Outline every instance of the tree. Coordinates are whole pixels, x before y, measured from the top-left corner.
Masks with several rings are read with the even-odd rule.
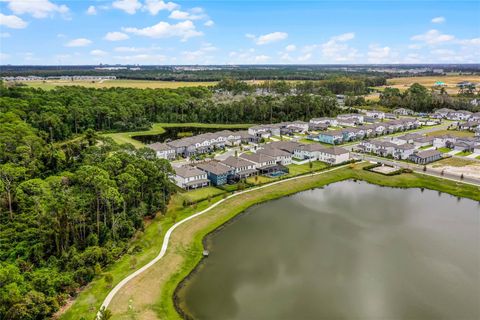
[[[23,177],[25,179],[26,168],[9,163],[0,165],[0,180],[2,183],[2,190],[4,191],[8,205],[9,215],[10,213],[10,219],[13,219],[13,203],[14,191],[17,185]]]
[[[104,307],[102,307],[99,311],[95,319],[93,320],[109,320],[112,316],[112,312]]]

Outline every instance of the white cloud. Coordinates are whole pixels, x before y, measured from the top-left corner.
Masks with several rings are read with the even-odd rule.
[[[471,38],[473,39],[469,39],[459,40],[459,43],[466,46],[479,46],[480,44],[480,38]]]
[[[90,51],[90,54],[97,57],[102,57],[107,55],[108,53],[104,51],[99,49],[95,49],[95,50]]]
[[[105,40],[112,41],[120,41],[129,39],[129,36],[126,34],[122,32],[108,32],[104,37]]]
[[[296,50],[296,46],[292,44],[288,45],[285,47],[285,49],[286,51],[291,52],[295,51]]]
[[[155,15],[159,12],[163,10],[171,11],[180,8],[180,6],[174,2],[165,2],[161,0],[146,0],[143,8],[149,12],[151,13],[149,14]]]
[[[11,36],[10,33],[6,32],[1,32],[0,34],[0,38],[9,38]]]
[[[349,46],[346,42],[347,42],[355,38],[355,33],[350,32],[331,37],[328,41],[322,44],[321,47],[322,55],[330,61],[339,62],[354,61],[358,56],[358,50]]]
[[[22,19],[14,15],[5,15],[1,13],[0,14],[0,25],[7,26],[5,27],[16,29],[21,29],[27,27],[27,22],[26,22]]]
[[[150,12],[150,14],[155,15],[160,11],[164,10],[171,11],[180,7],[179,5],[173,2],[165,2],[161,0],[146,0],[144,7],[144,9]]]
[[[265,63],[270,60],[270,57],[266,55],[257,55],[259,56],[255,56],[254,61],[257,63]]]
[[[274,42],[280,41],[286,39],[288,36],[288,34],[284,32],[273,32],[271,33],[259,36],[258,37],[252,34],[246,34],[245,36],[250,39],[251,39],[258,45],[263,45]]]
[[[194,12],[190,12],[178,10],[173,10],[169,16],[169,18],[177,20],[198,20],[203,19],[206,17],[201,8],[194,8],[197,9],[192,11]],[[202,10],[200,13],[199,9]]]
[[[16,14],[29,14],[36,18],[45,18],[51,16],[56,13],[64,15],[68,14],[69,8],[65,5],[58,5],[53,3],[48,0],[37,0],[33,1],[17,0],[5,0],[10,3],[8,5],[9,9]]]
[[[126,32],[131,33],[152,38],[158,38],[179,37],[184,41],[189,38],[203,35],[203,33],[197,30],[195,26],[192,21],[188,20],[175,24],[171,24],[162,21],[155,25],[149,27],[141,28],[137,28],[131,27],[121,28]]]
[[[212,27],[214,25],[214,21],[213,20],[209,20],[205,22],[204,25],[204,26],[208,27]]]
[[[149,50],[146,48],[128,47],[117,47],[113,49],[115,50],[113,51],[120,52],[131,52],[129,53],[138,52],[143,52]]]
[[[0,62],[4,63],[4,61],[8,60],[10,57],[10,55],[2,52],[0,52]]]
[[[142,4],[137,0],[117,0],[112,3],[112,7],[118,9],[119,9],[129,14],[135,14],[138,9],[142,8]]]
[[[82,47],[90,45],[92,42],[91,40],[84,38],[79,38],[72,40],[66,43],[65,46],[68,47]]]
[[[307,53],[303,55],[299,57],[298,56],[298,61],[300,62],[304,62],[310,60],[312,56],[312,54],[311,53]]]
[[[92,5],[90,5],[87,10],[86,13],[86,14],[91,15],[96,15],[97,13],[96,7]]]
[[[440,24],[445,22],[447,20],[442,16],[438,16],[440,17],[436,17],[431,20],[432,23]]]
[[[200,63],[204,64],[213,62],[213,57],[208,54],[217,50],[217,48],[212,45],[208,43],[204,43],[200,49],[193,51],[186,51],[182,52],[182,57],[183,55],[184,60],[190,63]]]
[[[417,50],[422,48],[422,45],[418,44],[412,44],[408,45],[409,50],[410,49]]]
[[[369,45],[369,50],[367,54],[368,60],[368,62],[373,63],[380,63],[387,62],[390,57],[391,52],[391,48],[387,46],[383,47],[381,47],[377,45]]]
[[[437,30],[436,29],[432,29],[423,34],[416,35],[411,37],[411,40],[424,42],[429,45],[434,45],[443,43],[451,41],[455,39],[454,35],[443,34]]]

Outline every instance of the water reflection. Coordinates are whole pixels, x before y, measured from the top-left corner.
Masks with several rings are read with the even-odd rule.
[[[181,291],[182,307],[197,319],[421,319],[478,319],[480,315],[478,304],[480,300],[479,206],[476,202],[464,199],[458,203],[452,196],[427,190],[384,188],[360,182],[349,181],[334,184],[323,189],[313,190],[253,207],[242,217],[208,239],[210,256],[195,275]]]

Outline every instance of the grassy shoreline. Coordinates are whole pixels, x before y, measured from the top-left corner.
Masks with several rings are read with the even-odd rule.
[[[328,184],[349,179],[356,179],[388,187],[419,188],[427,188],[480,201],[480,188],[413,173],[387,178],[381,175],[362,170],[363,164],[356,164],[330,172],[315,176],[307,176],[301,179],[289,181],[232,198],[207,213],[180,226],[172,235],[171,244],[165,257],[140,276],[134,279],[117,294],[109,308],[115,313],[113,319],[129,319],[133,317],[144,319],[175,319],[180,318],[175,308],[173,297],[178,284],[195,268],[202,258],[203,237],[253,205],[314,188],[322,187]],[[173,223],[207,207],[224,197],[221,195],[186,208],[181,207],[180,203],[173,201],[167,215],[152,222],[143,235],[134,241],[148,244],[145,250],[135,255],[138,261],[137,268],[151,260],[158,252],[163,240],[163,235]],[[106,286],[103,277],[99,277],[79,296],[71,308],[62,315],[60,319],[77,319],[79,315],[89,317],[95,314],[95,307],[99,306],[109,290]],[[108,270],[114,277],[114,285],[132,271],[128,266],[129,257],[134,256],[127,254]]]
[[[165,132],[164,128],[173,127],[188,127],[205,128],[209,128],[240,129],[246,129],[255,124],[219,124],[197,123],[154,123],[151,129],[142,131],[119,132],[111,133],[105,133],[101,136],[113,138],[112,139],[116,142],[120,144],[129,143],[133,145],[137,148],[139,148],[146,146],[141,142],[132,138],[133,136],[154,135],[161,134]]]

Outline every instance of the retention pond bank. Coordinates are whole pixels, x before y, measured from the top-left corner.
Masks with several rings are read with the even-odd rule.
[[[196,319],[429,319],[480,319],[480,231],[480,207],[478,202],[429,190],[388,188],[361,182],[345,181],[330,185],[322,189],[314,189],[252,207],[236,220],[206,238],[209,254],[178,292],[178,302],[185,313]]]

